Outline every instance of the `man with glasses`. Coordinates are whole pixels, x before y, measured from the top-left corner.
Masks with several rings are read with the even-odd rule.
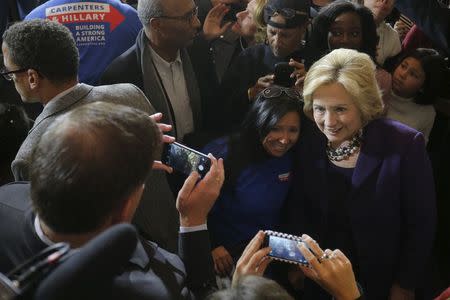
[[[267,25],[267,43],[253,46],[244,50],[237,58],[225,74],[220,89],[220,94],[223,98],[224,110],[231,128],[236,128],[242,121],[249,107],[250,102],[254,100],[260,91],[274,84],[274,77],[275,63],[286,62],[295,70],[289,75],[294,78],[295,86],[288,86],[300,89],[305,74],[305,70],[303,62],[307,57],[304,39],[307,26],[309,22],[309,14],[310,8],[309,1],[301,0],[269,0],[264,8],[264,20]]]
[[[69,30],[61,24],[45,20],[34,20],[16,23],[4,32],[2,47],[4,68],[0,74],[7,80],[13,81],[17,91],[24,102],[38,102],[44,106],[42,113],[37,117],[34,124],[27,137],[21,146],[11,167],[15,180],[29,180],[28,169],[33,147],[58,115],[88,102],[97,101],[105,101],[127,105],[140,109],[148,113],[153,113],[154,110],[142,92],[134,86],[125,84],[103,87],[94,87],[83,84],[79,84],[77,76],[79,63],[79,55],[73,38]]]
[[[114,83],[127,82],[135,84],[142,89],[154,107],[164,115],[164,122],[173,125],[174,135],[178,140],[183,140],[184,136],[193,132],[201,127],[201,105],[200,94],[193,68],[185,47],[192,43],[200,28],[200,22],[197,16],[198,9],[192,0],[140,0],[138,4],[138,15],[144,27],[139,34],[135,45],[113,61],[102,76],[101,83]]]
[[[196,37],[201,25],[198,16],[198,9],[193,0],[139,0],[138,5],[138,15],[144,28],[138,35],[135,45],[113,61],[101,78],[101,82],[105,84],[126,82],[134,84],[142,89],[156,110],[163,113],[162,122],[173,125],[171,134],[184,143],[192,145],[190,138],[196,133],[205,128],[204,120],[208,117],[205,112],[204,103],[206,99],[202,99],[195,72],[186,47],[190,45]],[[135,220],[142,231],[165,248],[174,251],[177,246],[178,217],[176,212],[174,192],[177,191],[179,178],[174,175],[170,175],[171,187],[165,175],[162,171],[154,171],[162,178],[158,185],[150,186],[144,194],[141,209],[137,212]],[[155,203],[152,199],[167,199],[163,202]]]

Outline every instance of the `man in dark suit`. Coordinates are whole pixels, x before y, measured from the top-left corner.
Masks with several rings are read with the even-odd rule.
[[[79,57],[75,42],[69,30],[63,25],[45,20],[33,20],[18,23],[12,26],[5,32],[2,47],[5,70],[1,71],[4,77],[14,81],[15,87],[24,102],[39,102],[44,106],[44,110],[37,118],[26,139],[19,150],[15,159],[12,164],[12,170],[16,180],[28,180],[28,167],[30,163],[31,152],[33,147],[58,115],[86,103],[101,100],[130,106],[144,111],[150,114],[156,112],[142,92],[134,86],[129,84],[116,85],[105,87],[94,87],[83,84],[79,84],[77,76],[79,63]]]
[[[186,48],[193,41],[200,27],[200,23],[197,17],[197,9],[193,0],[143,0],[138,2],[138,16],[144,28],[138,35],[135,45],[113,61],[99,80],[102,84],[131,83],[141,88],[155,109],[163,114],[163,122],[174,126],[171,134],[181,142],[198,149],[199,132],[211,127],[205,118],[214,119],[206,107],[215,97],[202,97],[194,68]],[[160,178],[158,185],[148,187],[144,193],[142,204],[136,215],[135,222],[138,226],[147,236],[168,248],[173,250],[177,244],[177,233],[178,223],[176,213],[174,192],[178,187],[179,179],[174,176],[169,177],[171,186],[163,173],[156,170],[155,174]],[[163,203],[153,201],[160,198],[168,199]],[[152,215],[156,207],[159,211],[158,215]]]
[[[47,246],[60,241],[69,242],[73,248],[79,247],[112,225],[123,222],[130,222],[139,204],[146,180],[161,145],[161,134],[156,124],[143,112],[129,107],[102,102],[97,102],[84,105],[56,118],[37,144],[32,156],[30,167],[31,184],[17,183],[4,186],[0,189],[0,272],[5,272]],[[224,179],[222,160],[217,160],[211,156],[211,169],[201,181],[197,173],[191,174],[180,191],[177,200],[180,219],[179,257],[142,238],[138,243],[126,269],[117,279],[115,283],[125,294],[133,299],[170,299],[191,298],[192,294],[200,297],[213,286],[214,274],[206,225],[207,214],[218,195]]]

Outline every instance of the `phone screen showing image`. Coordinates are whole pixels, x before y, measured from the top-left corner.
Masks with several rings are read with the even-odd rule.
[[[298,241],[293,240],[277,236],[269,235],[268,238],[268,244],[271,248],[271,252],[268,255],[271,257],[277,258],[305,265],[309,264],[298,248]]]
[[[176,143],[167,144],[165,149],[163,153],[162,162],[165,164],[170,166],[174,169],[188,176],[191,172],[196,171],[200,174],[201,177],[204,177],[210,168],[210,159],[205,155],[201,153],[180,144]]]

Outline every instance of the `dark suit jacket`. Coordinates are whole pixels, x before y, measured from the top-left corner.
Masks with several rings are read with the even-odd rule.
[[[153,242],[143,239],[138,243],[135,251],[130,259],[127,267],[122,274],[115,279],[114,290],[116,299],[120,299],[122,294],[124,299],[182,299],[203,298],[207,292],[211,290],[214,285],[214,272],[207,230],[180,234],[179,252],[178,256],[163,249]],[[23,182],[17,182],[0,187],[0,272],[5,273],[48,246],[38,238],[34,228],[35,215],[30,208],[29,183]]]
[[[395,121],[383,119],[370,122],[364,129],[362,147],[352,178],[352,187],[349,197],[345,199],[357,260],[351,263],[358,265],[361,278],[356,279],[362,284],[367,299],[386,299],[393,283],[399,283],[402,287],[410,289],[420,287],[431,252],[435,231],[436,216],[434,183],[430,164],[426,151],[422,134]],[[330,230],[327,225],[328,206],[333,196],[329,191],[331,185],[327,180],[328,159],[326,153],[326,137],[316,129],[308,133],[302,131],[292,193],[288,201],[287,212],[290,231],[295,234],[307,233],[317,240],[326,249],[327,245],[326,233]]]
[[[70,92],[59,99],[50,102],[45,106],[43,111],[36,119],[33,126],[24,142],[22,144],[11,167],[16,181],[21,180],[29,180],[28,168],[33,148],[50,125],[54,121],[56,117],[78,106],[88,103],[98,101],[102,101],[129,106],[143,111],[147,113],[151,114],[156,112],[142,92],[135,86],[128,84],[95,87],[85,84],[80,84]]]

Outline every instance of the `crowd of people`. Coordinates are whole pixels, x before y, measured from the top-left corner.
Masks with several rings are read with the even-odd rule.
[[[1,168],[0,173],[0,273],[6,274],[46,248],[62,242],[81,249],[119,223],[132,223],[138,233],[138,241],[124,268],[109,281],[107,296],[114,299],[388,299],[395,300],[445,299],[449,296],[450,276],[448,207],[450,163],[445,152],[448,148],[449,100],[450,7],[436,1],[376,0],[305,1],[301,0],[140,0],[135,2],[114,0],[50,0],[46,1],[7,1],[0,19],[2,34],[2,63],[0,93]],[[188,176],[162,162],[163,147],[176,141],[208,155],[210,168],[204,177],[194,171]],[[290,264],[277,260],[266,229],[294,240],[304,262]],[[100,284],[95,292],[86,290],[85,297],[101,294],[105,286]],[[18,20],[6,27],[5,20]]]

